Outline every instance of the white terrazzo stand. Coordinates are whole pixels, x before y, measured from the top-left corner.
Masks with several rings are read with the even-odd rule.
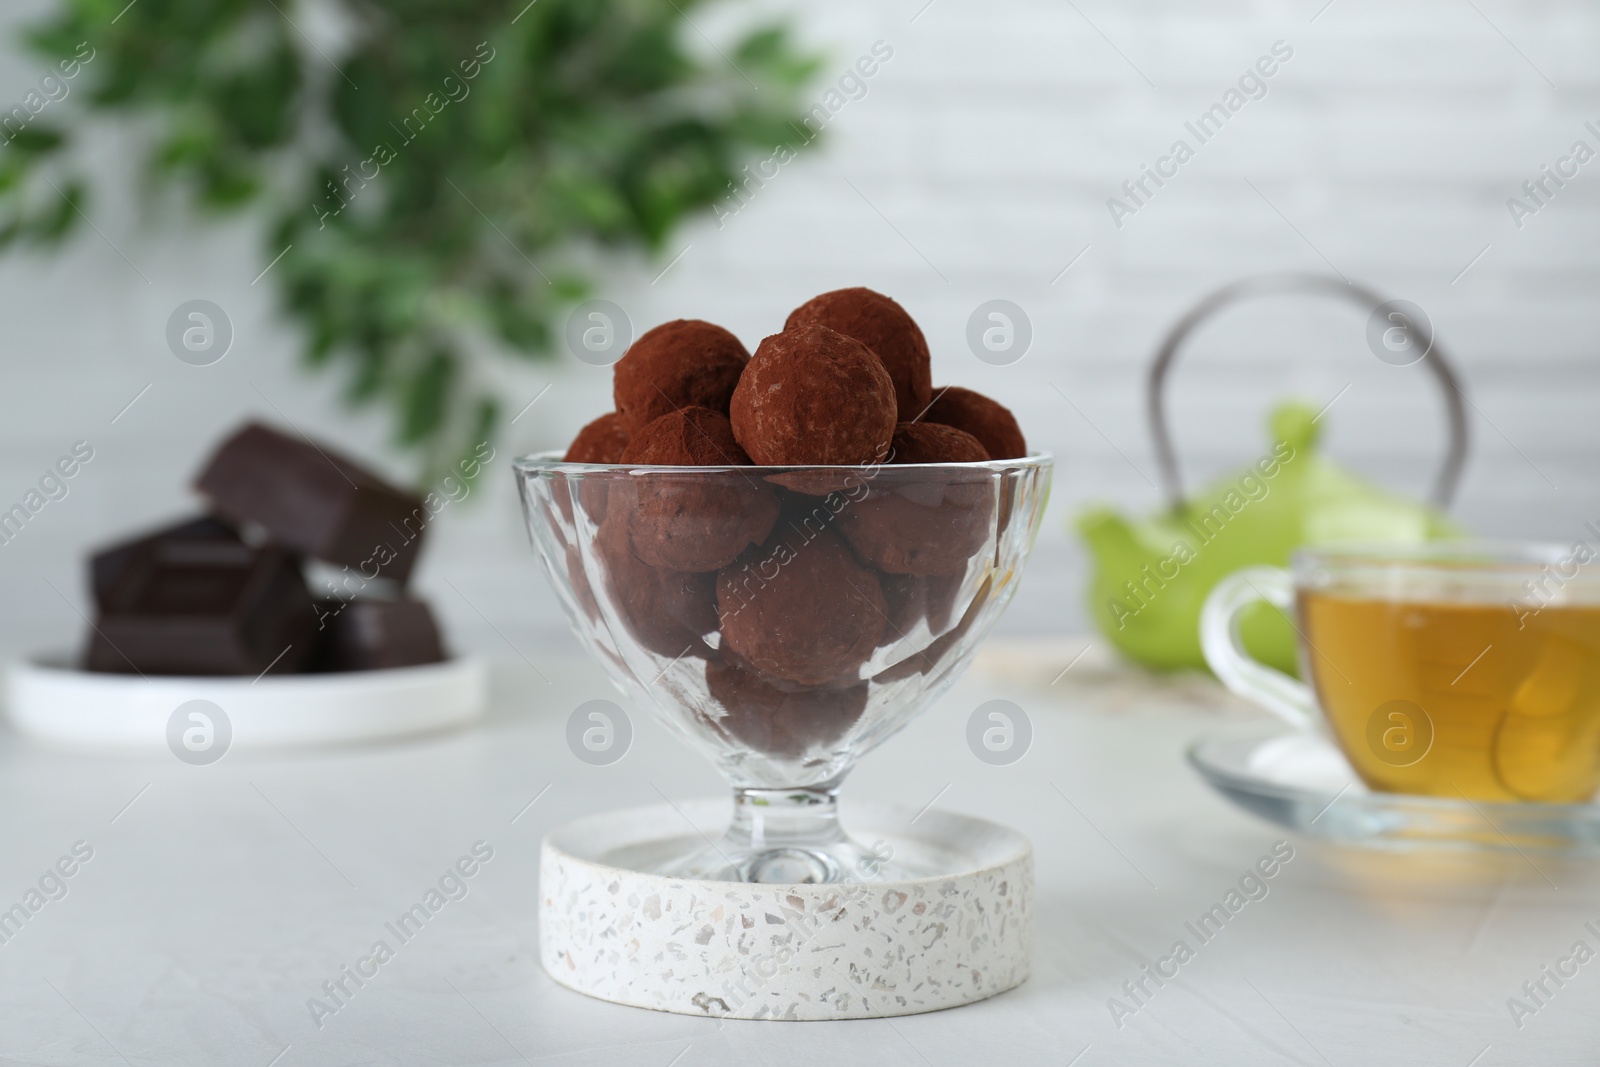
[[[799,1021],[900,1016],[956,1007],[993,996],[1024,983],[1030,972],[1034,934],[1032,846],[1022,834],[983,820],[933,810],[921,814],[886,806],[851,804],[848,810],[853,836],[940,872],[930,877],[845,884],[783,885],[687,880],[627,869],[704,846],[693,826],[712,826],[729,801],[704,800],[673,807],[663,805],[587,817],[555,830],[544,840],[541,853],[540,932],[542,965],[557,982],[582,993],[617,1003],[698,1016]]]

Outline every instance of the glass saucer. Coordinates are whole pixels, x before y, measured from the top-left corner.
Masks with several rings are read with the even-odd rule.
[[[1204,780],[1234,804],[1266,820],[1306,836],[1372,848],[1402,851],[1438,848],[1600,856],[1600,804],[1496,803],[1372,791],[1357,777],[1337,748],[1322,737],[1267,727],[1254,732],[1201,738],[1188,749],[1187,759]]]

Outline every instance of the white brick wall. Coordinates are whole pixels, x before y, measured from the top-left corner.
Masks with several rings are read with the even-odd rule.
[[[882,38],[896,54],[829,126],[824,149],[788,166],[736,217],[687,229],[660,264],[617,264],[603,293],[629,309],[638,328],[675,316],[702,316],[728,325],[752,346],[797,303],[821,289],[865,283],[896,296],[920,318],[936,352],[936,379],[983,389],[1015,407],[1032,440],[1060,458],[1052,509],[1032,572],[1005,626],[1017,631],[1079,627],[1083,561],[1065,528],[1070,514],[1092,500],[1145,512],[1158,496],[1116,451],[1154,478],[1140,394],[1146,361],[1169,322],[1204,291],[1242,274],[1272,269],[1338,270],[1426,308],[1471,385],[1475,447],[1457,514],[1483,533],[1564,538],[1600,514],[1597,330],[1600,326],[1600,162],[1589,166],[1518,232],[1503,202],[1570,146],[1600,114],[1600,10],[1580,0],[1448,0],[1303,2],[937,0],[912,21],[925,0],[794,4],[806,38],[829,50],[829,79]],[[383,447],[384,420],[342,412],[333,380],[300,372],[292,330],[273,314],[251,230],[158,229],[124,202],[100,200],[93,219],[150,281],[149,285],[90,230],[60,258],[0,260],[0,315],[7,326],[0,408],[0,501],[10,502],[74,439],[90,439],[98,456],[0,557],[6,645],[73,642],[84,595],[78,560],[87,546],[180,510],[200,451],[242,416],[284,414],[306,429],[370,455]],[[1384,366],[1365,349],[1362,316],[1338,305],[1283,299],[1227,315],[1199,336],[1174,377],[1173,412],[1190,480],[1238,467],[1262,446],[1262,418],[1273,401],[1294,393],[1325,401],[1352,384],[1328,418],[1328,450],[1375,480],[1414,493],[1427,487],[1441,446],[1441,407],[1421,371]],[[523,539],[507,474],[488,482],[481,506],[448,512],[420,573],[463,644],[501,640],[444,582],[447,577],[516,642],[568,641]],[[1280,38],[1295,57],[1119,232],[1104,204]],[[517,426],[502,452],[557,445],[606,404],[607,374],[572,362],[517,371],[519,396],[556,386]],[[238,329],[233,353],[211,369],[179,365],[161,340],[166,316],[181,300],[205,296],[224,305]],[[962,339],[970,310],[993,296],[1015,300],[1033,317],[1035,344],[1022,363],[999,369],[976,361]],[[38,65],[9,53],[0,65],[0,94],[21,96]],[[737,6],[695,16],[712,35],[748,14]],[[6,33],[44,3],[32,0],[0,12]],[[96,150],[103,172],[125,165],[113,138]],[[148,383],[152,389],[113,426],[110,418]],[[684,244],[690,250],[656,285],[650,281]],[[1052,382],[1072,397],[1093,428],[1054,394]],[[1092,246],[1068,274],[1050,282],[1085,245]]]

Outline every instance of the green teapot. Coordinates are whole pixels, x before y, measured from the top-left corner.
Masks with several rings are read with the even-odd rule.
[[[1158,353],[1149,376],[1148,413],[1169,507],[1149,520],[1131,521],[1102,506],[1085,511],[1075,521],[1095,564],[1089,592],[1091,618],[1112,644],[1129,659],[1157,669],[1204,668],[1197,623],[1206,597],[1221,579],[1244,567],[1261,564],[1286,566],[1295,547],[1342,541],[1419,542],[1460,536],[1462,531],[1443,514],[1459,481],[1467,450],[1467,429],[1462,392],[1456,376],[1425,324],[1398,318],[1419,363],[1424,362],[1443,386],[1451,441],[1429,507],[1369,485],[1316,452],[1321,412],[1302,402],[1279,405],[1269,419],[1269,445],[1251,466],[1189,498],[1184,494],[1165,417],[1164,384],[1177,351],[1195,328],[1220,310],[1244,298],[1282,294],[1331,294],[1353,300],[1374,316],[1387,305],[1372,291],[1336,278],[1305,274],[1275,274],[1243,279],[1210,294],[1173,326]],[[1261,603],[1240,619],[1241,636],[1252,657],[1291,674],[1297,671],[1293,625],[1276,609]]]

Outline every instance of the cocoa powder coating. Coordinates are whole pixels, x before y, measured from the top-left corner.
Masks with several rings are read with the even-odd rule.
[[[959,477],[930,475],[926,480],[901,483],[885,478],[874,484],[874,492],[840,512],[837,523],[840,534],[862,560],[888,573],[922,576],[949,576],[964,573],[970,560],[983,549],[992,531],[994,510],[988,483]]]
[[[621,462],[627,464],[685,466],[750,465],[750,458],[736,440],[728,416],[704,407],[694,406],[680,409],[662,416],[647,424],[635,434],[621,456]]]
[[[657,418],[681,407],[701,406],[726,414],[731,396],[750,355],[736,336],[719,326],[699,320],[676,320],[657,326],[638,338],[614,367],[613,389],[615,408],[624,429],[631,434]]]
[[[564,462],[603,464],[614,464],[620,462],[624,450],[629,442],[629,435],[623,426],[619,416],[614,412],[609,412],[592,421],[581,429],[564,456]]]
[[[604,566],[603,580],[611,603],[632,636],[645,648],[661,656],[678,657],[686,654],[706,656],[712,653],[700,637],[716,628],[714,574],[688,574],[653,567],[638,558],[630,546],[625,522],[610,518],[600,526],[594,548]]]
[[[715,571],[733,562],[746,548],[762,542],[772,529],[780,508],[776,489],[760,479],[730,472],[674,473],[665,471],[631,479],[632,497],[628,515],[634,553],[647,564],[669,570],[695,573]],[[686,408],[657,418],[637,434],[624,454],[624,462],[679,466],[748,465],[748,458],[734,439],[727,418],[706,408]],[[614,506],[608,506],[608,514],[616,514]]]
[[[733,394],[730,411],[734,435],[755,463],[767,465],[859,465],[878,461],[886,455],[894,432],[896,406],[894,385],[882,363],[866,345],[820,324],[805,324],[765,338],[746,367]]]
[[[982,462],[990,459],[989,453],[979,441],[970,434],[954,427],[931,422],[902,422],[896,427],[891,446],[890,462],[894,464],[926,464]]]
[[[924,411],[932,396],[930,354],[924,335],[910,315],[893,299],[867,288],[857,287],[831,291],[813,298],[791,312],[785,324],[786,330],[805,323],[819,323],[860,341],[872,350],[885,366],[894,384],[899,421],[911,421]]]
[[[826,750],[836,745],[863,714],[869,697],[865,682],[847,688],[785,692],[771,686],[759,676],[736,665],[714,662],[707,664],[706,679],[711,696],[724,708],[724,715],[709,720],[717,730],[768,756],[795,759],[814,749]]]
[[[977,392],[959,387],[945,387],[936,392],[935,398],[921,421],[950,426],[968,433],[979,441],[993,460],[1024,458],[1028,454],[1025,440],[1015,417],[1007,408]]]
[[[886,603],[875,572],[859,563],[840,539],[827,529],[806,537],[781,526],[772,538],[717,576],[717,602],[723,642],[762,676],[803,685],[822,685],[855,676],[872,654],[885,626]]]
[[[913,636],[918,624],[925,621],[930,635],[942,635],[950,626],[954,609],[961,590],[964,573],[944,576],[917,576],[884,572],[880,574],[880,584],[886,600],[888,621],[880,644],[888,645]]]

